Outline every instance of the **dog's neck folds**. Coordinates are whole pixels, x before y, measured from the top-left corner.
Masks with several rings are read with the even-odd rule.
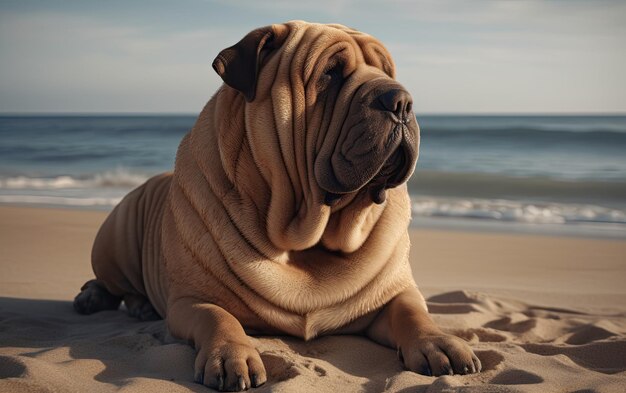
[[[243,99],[220,99],[216,96],[206,106],[192,131],[184,139],[179,147],[170,198],[172,212],[179,237],[188,249],[187,258],[192,258],[224,286],[230,288],[242,302],[266,321],[279,321],[276,327],[288,333],[308,338],[339,327],[373,310],[407,287],[414,284],[408,263],[408,235],[406,230],[410,216],[408,196],[404,187],[393,190],[385,205],[376,206],[357,200],[334,215],[322,202],[322,197],[311,187],[302,187],[312,180],[295,164],[300,158],[284,156],[277,136],[267,135],[252,141],[245,122],[250,120],[240,115],[226,115],[232,111],[245,111]],[[217,94],[232,94],[229,90],[222,89]],[[256,113],[268,112],[257,108]],[[341,250],[345,252],[331,252],[327,250]]]

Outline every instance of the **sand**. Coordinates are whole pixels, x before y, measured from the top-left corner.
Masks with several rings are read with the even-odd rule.
[[[394,351],[357,336],[330,336],[307,342],[287,337],[254,337],[269,374],[269,382],[255,391],[301,392],[626,392],[626,241],[426,230],[412,230],[411,261],[415,277],[427,297],[432,314],[441,327],[469,340],[483,363],[483,373],[467,376],[427,377],[404,371]],[[10,207],[0,207],[0,392],[44,391],[75,392],[137,391],[142,392],[210,391],[192,382],[193,348],[168,336],[163,322],[138,322],[121,311],[108,311],[89,316],[77,315],[70,304],[81,285],[92,276],[89,259],[92,240],[106,212]]]

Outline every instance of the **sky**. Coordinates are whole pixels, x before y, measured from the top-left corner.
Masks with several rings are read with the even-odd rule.
[[[454,113],[479,114],[551,113],[626,113],[626,1],[426,1],[380,0],[376,1],[318,0],[300,3],[295,0],[256,1],[252,0],[120,1],[0,1],[0,113],[198,113],[222,82],[211,68],[212,61],[220,50],[233,44],[254,28],[295,19],[326,23],[341,23],[377,37],[390,51],[396,63],[397,79],[413,94],[415,111],[419,114]]]

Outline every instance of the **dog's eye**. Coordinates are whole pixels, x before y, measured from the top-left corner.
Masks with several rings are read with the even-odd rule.
[[[319,91],[327,90],[331,86],[339,84],[343,80],[343,76],[344,66],[341,62],[337,62],[328,66],[318,80],[317,85]]]
[[[332,77],[342,77],[343,75],[343,71],[344,67],[343,63],[340,62],[336,62],[329,67],[325,70],[325,74]]]

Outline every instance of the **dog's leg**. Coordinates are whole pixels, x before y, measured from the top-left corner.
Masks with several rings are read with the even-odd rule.
[[[397,349],[403,360],[405,366],[410,370],[422,374],[436,376],[450,374],[467,374],[481,371],[481,363],[467,343],[463,340],[455,336],[443,333],[436,325],[429,315],[422,296],[417,288],[410,288],[394,298],[381,311],[367,331],[368,336],[378,343]]]
[[[74,299],[73,305],[76,311],[82,314],[91,314],[99,311],[108,310],[114,310],[118,309],[122,299],[110,293],[100,281],[95,279],[89,281],[82,286],[81,291]]]
[[[172,335],[184,339],[193,341],[197,352],[195,364],[195,381],[214,389],[232,391],[240,391],[262,385],[266,380],[266,372],[258,351],[251,343],[242,326],[236,318],[221,307],[192,298],[185,297],[170,301],[168,306],[167,323]]]
[[[128,314],[132,317],[138,318],[141,321],[148,321],[157,320],[161,319],[159,315],[150,302],[147,298],[141,295],[137,294],[126,294],[123,298],[125,304],[128,311]]]

